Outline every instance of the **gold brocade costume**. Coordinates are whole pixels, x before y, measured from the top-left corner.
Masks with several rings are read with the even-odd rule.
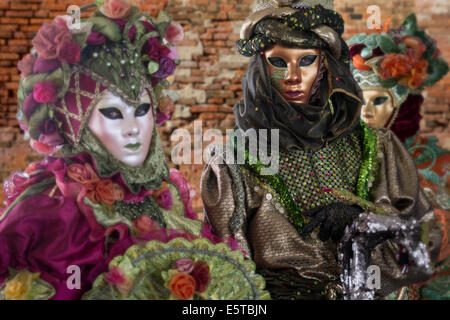
[[[247,253],[247,257],[254,260],[260,272],[268,279],[280,274],[281,288],[288,288],[298,279],[307,283],[303,290],[298,290],[299,286],[291,289],[295,292],[286,295],[291,298],[317,298],[309,295],[316,285],[319,295],[332,299],[338,294],[340,285],[336,243],[331,240],[323,242],[317,237],[317,231],[313,232],[310,237],[302,237],[295,226],[290,222],[288,209],[280,203],[280,195],[260,178],[242,165],[226,165],[223,153],[217,153],[204,169],[201,182],[201,190],[205,211],[205,216],[218,236],[228,237],[233,235]],[[378,158],[380,165],[369,194],[368,199],[377,210],[400,215],[406,218],[414,218],[421,222],[434,220],[432,209],[419,184],[416,168],[406,149],[390,130],[380,129],[375,131],[379,139]],[[428,276],[412,265],[404,275],[398,263],[399,248],[394,241],[389,240],[375,248],[372,254],[372,264],[381,267],[381,289],[376,293],[381,297],[405,285],[426,280]],[[428,248],[432,262],[438,257],[441,241],[441,232],[437,226],[430,228]],[[241,210],[244,206],[245,217],[237,230],[233,226],[235,212]]]

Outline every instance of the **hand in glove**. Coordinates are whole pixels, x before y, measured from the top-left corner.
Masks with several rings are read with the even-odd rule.
[[[307,234],[312,232],[316,227],[320,226],[319,237],[321,241],[327,241],[330,237],[335,241],[339,241],[343,236],[346,226],[350,225],[358,216],[359,214],[363,212],[363,209],[356,205],[348,205],[341,202],[337,202],[329,205],[315,208],[304,213],[304,215],[312,218],[310,222],[303,227],[303,232]]]

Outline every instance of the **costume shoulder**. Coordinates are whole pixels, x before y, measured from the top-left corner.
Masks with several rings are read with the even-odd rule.
[[[375,178],[372,193],[372,199],[374,203],[393,213],[399,213],[403,215],[409,215],[419,220],[426,215],[432,213],[432,208],[421,187],[416,166],[411,156],[398,137],[393,132],[388,129],[382,128],[378,128],[373,131],[378,136],[377,145],[378,173]]]
[[[236,239],[246,252],[250,252],[245,236],[246,221],[251,218],[251,215],[259,205],[261,201],[259,193],[253,192],[253,189],[248,180],[240,165],[228,162],[226,156],[227,150],[220,146],[216,145],[208,151],[210,159],[203,169],[200,185],[200,189],[204,207],[204,216],[207,221],[212,227],[215,234],[221,237],[229,237],[234,235]]]

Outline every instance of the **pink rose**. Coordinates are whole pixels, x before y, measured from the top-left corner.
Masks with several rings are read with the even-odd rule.
[[[157,229],[158,228],[158,224],[148,216],[146,215],[142,215],[132,222],[134,228],[140,233],[148,233]]]
[[[35,64],[34,63],[33,72],[36,73],[44,73],[53,71],[61,67],[61,62],[57,59],[46,59],[38,58]]]
[[[188,258],[184,258],[177,260],[171,269],[174,269],[182,273],[186,273],[188,274],[192,272],[194,268],[194,262],[192,259]]]
[[[33,97],[36,102],[41,103],[51,103],[55,102],[56,94],[56,88],[54,83],[52,82],[45,81],[41,82],[37,82],[33,88]]]
[[[110,271],[106,274],[104,278],[105,282],[107,282],[113,285],[119,285],[124,284],[128,281],[127,280],[125,273],[120,268],[116,266],[111,266]]]
[[[166,56],[169,58],[173,60],[177,60],[179,59],[179,55],[175,47],[171,47],[170,49],[170,53]]]
[[[19,70],[21,73],[21,77],[24,78],[31,74],[33,70],[33,67],[36,61],[36,57],[32,54],[27,54],[23,59],[18,62],[17,66]]]
[[[182,27],[179,23],[171,22],[169,26],[168,25],[164,32],[164,37],[170,42],[168,43],[174,44],[178,43],[182,41],[184,37],[184,32]]]
[[[48,59],[53,59],[58,58],[61,48],[65,43],[72,41],[72,35],[70,31],[65,27],[59,24],[55,23],[49,24],[45,22],[39,30],[32,42],[37,52],[41,58]]]
[[[72,64],[76,63],[80,61],[81,52],[81,48],[77,43],[71,42],[69,43],[65,43],[62,47],[60,51],[60,55],[59,59],[63,62],[67,63]]]
[[[210,281],[210,269],[208,264],[203,261],[199,260],[194,264],[194,268],[191,274],[191,276],[195,279],[196,287],[196,291],[201,292],[205,291]]]
[[[109,18],[114,19],[124,18],[127,17],[130,12],[131,6],[128,0],[105,0],[103,4],[100,8],[100,12]]]
[[[72,17],[68,15],[63,15],[59,16],[56,16],[54,20],[54,24],[55,23],[64,27],[68,29],[70,29],[70,27],[72,24]]]
[[[57,149],[56,146],[50,146],[42,142],[37,141],[33,139],[30,139],[30,144],[31,148],[40,153],[47,155],[52,155],[56,150]]]
[[[161,57],[166,56],[170,53],[170,49],[163,45],[160,45],[157,37],[155,37],[147,40],[146,44],[143,47],[143,53],[147,53],[149,57],[159,63]]]
[[[169,210],[172,206],[173,202],[171,193],[169,189],[166,189],[159,193],[159,194],[156,198],[156,200],[160,207],[161,207],[166,210]]]
[[[59,132],[58,126],[55,121],[48,119],[44,120],[40,123],[38,128],[40,133],[39,138],[39,142],[45,143],[49,146],[53,146],[60,145],[64,143],[64,139]]]

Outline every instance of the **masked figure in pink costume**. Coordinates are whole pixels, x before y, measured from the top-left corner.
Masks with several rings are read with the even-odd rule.
[[[23,172],[15,172],[4,183],[6,206],[0,213],[0,297],[4,299],[78,299],[91,288],[94,280],[108,269],[108,263],[134,244],[145,245],[150,239],[165,243],[176,238],[183,238],[189,241],[207,237],[213,244],[219,240],[205,228],[191,207],[191,187],[178,171],[167,167],[157,126],[170,117],[171,105],[163,93],[170,83],[165,79],[172,75],[178,60],[173,44],[183,39],[183,29],[162,12],[156,20],[125,1],[107,0],[101,3],[94,16],[76,25],[69,16],[58,16],[52,23],[43,25],[33,40],[33,51],[17,64],[22,73],[18,94],[20,124],[30,137],[31,145],[35,150],[48,155],[44,160],[32,164]],[[97,288],[103,283],[114,287],[118,296],[102,296],[101,289],[96,289],[86,298],[124,298],[133,287],[129,285],[133,266],[125,267],[113,266],[95,282]],[[162,290],[179,298],[190,297],[174,290]],[[162,297],[159,293],[138,296],[142,298]],[[79,281],[68,279],[78,269]],[[60,148],[64,157],[50,156]],[[133,294],[142,290],[136,287]],[[119,256],[117,261],[127,259]]]

